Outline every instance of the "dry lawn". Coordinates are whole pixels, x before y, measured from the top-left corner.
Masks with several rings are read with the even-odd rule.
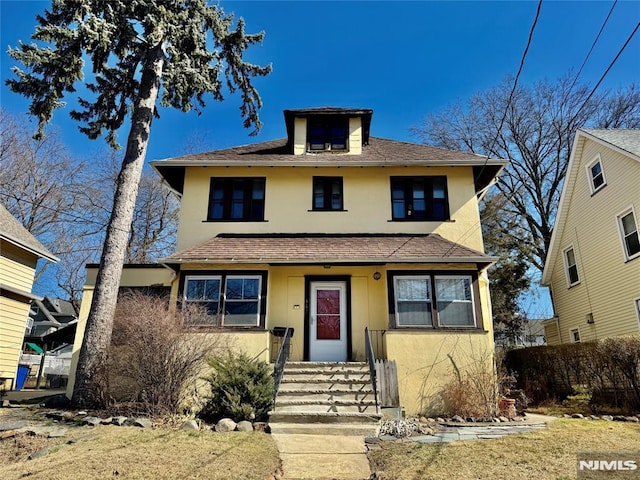
[[[517,480],[576,479],[576,453],[587,451],[640,451],[640,424],[568,419],[553,421],[544,431],[515,435],[496,440],[477,440],[438,445],[421,444],[407,442],[384,444],[381,449],[370,451],[369,456],[372,471],[382,472],[384,480],[421,480],[504,479]]]
[[[261,432],[241,433],[192,432],[168,429],[143,429],[131,427],[99,426],[94,428],[84,427],[70,428],[65,439],[48,439],[21,435],[12,439],[0,440],[0,479],[7,480],[24,478],[48,480],[125,478],[130,479],[192,479],[199,478],[216,479],[265,480],[279,465],[278,452],[270,436]],[[50,452],[44,457],[27,461],[28,454],[47,446]]]

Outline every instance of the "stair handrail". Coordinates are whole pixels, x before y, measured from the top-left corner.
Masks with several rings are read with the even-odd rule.
[[[377,378],[375,364],[375,355],[372,344],[370,331],[369,331],[368,327],[365,327],[365,349],[366,357],[369,367],[370,376],[371,382],[373,388],[374,400],[376,408],[376,414],[379,410],[377,391]]]
[[[282,343],[278,352],[274,366],[274,389],[273,402],[275,403],[279,388],[284,372],[284,367],[290,355],[290,346],[294,328],[286,327]]]

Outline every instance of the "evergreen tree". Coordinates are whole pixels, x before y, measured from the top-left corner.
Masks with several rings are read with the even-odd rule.
[[[7,81],[10,89],[31,99],[30,112],[40,120],[37,135],[41,137],[56,108],[64,106],[63,97],[76,93],[77,83],[83,83],[93,98],[78,97],[79,109],[71,112],[72,118],[80,122],[80,130],[92,140],[104,135],[112,147],[118,147],[116,134],[126,121],[131,122],[100,263],[100,267],[77,369],[72,402],[81,408],[98,408],[106,406],[109,396],[106,368],[107,349],[110,342],[119,282],[153,118],[158,117],[157,104],[186,111],[204,108],[204,95],[211,94],[215,100],[223,100],[224,85],[231,92],[239,91],[242,97],[241,113],[244,126],[256,133],[262,127],[257,114],[262,102],[252,83],[254,77],[267,75],[272,68],[253,65],[243,60],[243,52],[251,45],[262,41],[263,34],[245,34],[242,17],[236,22],[218,6],[209,6],[205,0],[53,0],[50,8],[37,18],[37,27],[31,38],[41,43],[21,44],[15,49],[9,49],[10,56],[24,65],[27,71],[13,68],[16,77]],[[91,64],[85,68],[85,58]]]

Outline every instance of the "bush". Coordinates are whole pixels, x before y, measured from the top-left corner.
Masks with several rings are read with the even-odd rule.
[[[185,309],[174,315],[170,311],[166,298],[131,291],[119,299],[115,315],[109,362],[109,378],[111,394],[117,402],[134,402],[140,412],[155,415],[178,412],[186,394],[187,386],[196,382],[205,365],[206,357],[222,346],[218,336],[191,333],[187,326],[193,317],[203,313],[197,310]]]
[[[534,347],[509,351],[506,358],[507,367],[517,373],[519,387],[537,404],[550,401],[562,402],[569,398],[569,405],[573,405],[577,402],[581,405],[588,401],[588,407],[594,411],[605,409],[623,409],[629,411],[640,409],[640,335],[608,338],[593,342],[566,345]],[[576,385],[580,386],[576,391]]]
[[[492,362],[486,358],[475,359],[462,371],[458,368],[451,355],[449,355],[455,378],[441,389],[440,395],[443,409],[443,414],[449,416],[459,415],[465,418],[470,417],[481,419],[487,419],[495,417],[497,409],[497,389],[496,376],[491,366]]]
[[[272,404],[274,388],[273,379],[268,364],[251,358],[244,354],[234,354],[229,352],[224,355],[211,357],[208,361],[209,366],[213,369],[212,373],[204,378],[211,385],[211,397],[199,414],[202,419],[208,422],[216,422],[222,418],[228,417],[237,422],[244,420],[265,420]]]

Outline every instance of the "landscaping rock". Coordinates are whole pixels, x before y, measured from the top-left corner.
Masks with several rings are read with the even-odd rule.
[[[442,417],[438,417],[437,419],[436,417],[436,421],[440,423],[446,422],[445,421]]]
[[[46,456],[49,452],[48,448],[46,447],[45,447],[33,453],[28,456],[28,460],[32,460]]]
[[[1,403],[1,407],[4,408],[9,408],[10,406],[10,401],[6,399],[3,399]]]
[[[237,424],[237,430],[243,432],[252,432],[253,430],[253,426],[251,422],[247,421],[242,421]]]
[[[627,421],[629,422],[638,423],[640,420],[635,416],[628,416],[630,417],[626,417]]]
[[[497,418],[500,420],[498,421],[503,422],[509,422],[509,419],[507,417],[501,416]]]
[[[199,431],[200,428],[198,422],[195,420],[187,420],[185,421],[184,421],[181,427],[182,430],[190,430]]]
[[[453,422],[460,423],[464,423],[465,421],[461,416],[457,415],[456,415],[451,418],[452,423]]]
[[[426,417],[422,416],[420,417],[419,418],[419,423],[425,424],[429,422],[429,421]]]
[[[579,413],[576,413],[571,415],[571,418],[580,419],[584,419],[584,417],[583,415]]]
[[[75,413],[79,416],[86,416],[87,414],[87,412],[85,411],[79,411]]]
[[[622,415],[616,415],[612,417],[614,421],[625,422],[627,421],[627,417],[626,417]]]
[[[101,419],[100,423],[103,425],[108,425],[113,423],[113,419],[112,417],[109,417]]]
[[[598,416],[594,415],[590,415],[589,419],[590,417],[593,420],[599,420],[600,418]]]
[[[602,418],[602,420],[609,421],[613,421],[613,416],[608,415],[604,415],[600,418]]]
[[[0,422],[0,432],[12,430],[17,430],[25,426],[25,422],[23,421],[7,421],[3,422]]]
[[[81,421],[83,425],[97,426],[101,424],[101,419],[98,418],[93,416],[89,416],[82,418],[82,420]]]
[[[266,432],[270,432],[269,427],[267,422],[255,422],[253,425],[254,431]]]
[[[236,429],[237,425],[234,421],[228,418],[222,418],[215,426],[215,431],[218,432],[228,432],[233,431]]]
[[[124,416],[120,416],[112,418],[112,424],[119,426],[123,426],[127,420],[128,418]]]
[[[151,428],[152,426],[152,422],[150,419],[142,417],[141,417],[134,419],[132,424],[139,427],[144,428]]]

